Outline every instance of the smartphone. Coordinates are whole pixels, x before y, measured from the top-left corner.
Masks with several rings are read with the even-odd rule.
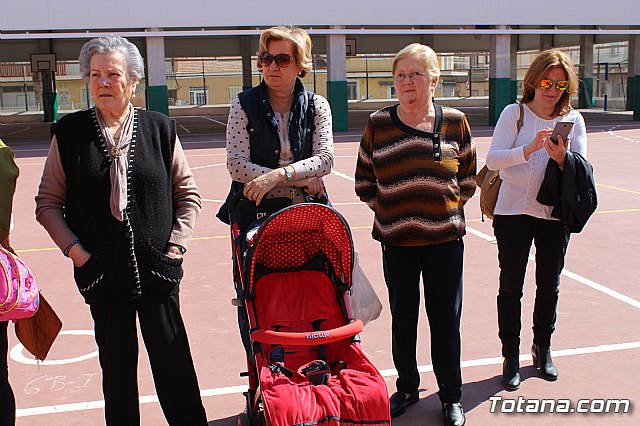
[[[557,135],[561,136],[563,141],[565,142],[574,123],[572,122],[565,122],[561,121],[557,122],[553,130],[550,138],[553,143],[557,145],[558,141]]]

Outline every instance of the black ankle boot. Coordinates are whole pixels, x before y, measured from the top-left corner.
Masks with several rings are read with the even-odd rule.
[[[506,390],[513,391],[517,390],[520,386],[521,382],[521,379],[519,371],[519,357],[517,356],[515,357],[505,358],[503,362],[502,382]]]
[[[531,350],[533,361],[533,365],[539,370],[541,375],[544,379],[549,381],[553,381],[557,380],[558,375],[558,371],[553,363],[550,352],[550,347],[543,347],[533,344]]]

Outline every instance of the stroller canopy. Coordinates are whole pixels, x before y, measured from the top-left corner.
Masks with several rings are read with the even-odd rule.
[[[253,290],[255,267],[256,263],[273,270],[290,270],[301,267],[316,257],[324,255],[332,267],[336,277],[342,283],[349,287],[352,281],[353,255],[353,245],[350,230],[346,221],[337,211],[330,207],[321,204],[311,203],[300,203],[284,209],[268,218],[261,226],[249,243],[245,264],[249,266],[248,270],[250,287],[249,291]]]

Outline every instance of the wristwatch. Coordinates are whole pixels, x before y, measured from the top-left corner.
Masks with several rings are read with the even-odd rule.
[[[183,254],[185,254],[187,250],[184,246],[177,244],[173,243],[169,243],[168,246],[172,246],[178,248],[179,251]]]
[[[290,167],[286,166],[285,165],[284,170],[286,179],[285,182],[288,182],[292,180],[293,178],[293,174]]]

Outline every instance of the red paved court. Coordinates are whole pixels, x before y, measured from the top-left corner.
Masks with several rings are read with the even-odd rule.
[[[501,364],[495,305],[498,269],[490,221],[481,222],[477,195],[466,207],[469,231],[465,239],[465,289],[462,330],[463,402],[469,425],[530,425],[553,424],[640,425],[640,388],[635,380],[640,373],[640,273],[637,265],[640,248],[640,175],[637,165],[640,154],[640,123],[631,121],[629,113],[585,112],[589,134],[588,156],[595,168],[600,207],[583,232],[572,236],[562,283],[556,332],[553,341],[554,360],[560,371],[558,382],[550,383],[538,378],[530,365],[531,319],[534,284],[530,275],[525,285],[521,360],[524,383],[517,392],[505,392],[500,385]],[[53,245],[45,231],[34,220],[34,200],[48,146],[48,126],[44,124],[0,125],[0,137],[16,151],[21,172],[15,199],[16,225],[12,238],[15,248],[31,267],[43,291],[64,322],[63,333],[55,343],[48,360],[38,366],[19,350],[14,334],[10,331],[10,376],[18,404],[18,425],[70,426],[103,424],[100,374],[89,312],[73,284],[71,264]],[[181,285],[181,303],[210,425],[236,425],[236,415],[243,410],[245,380],[237,374],[246,367],[237,329],[235,309],[229,302],[233,296],[228,228],[213,217],[229,188],[224,146],[224,117],[178,117],[179,132],[205,202],[192,245],[185,259],[186,276]],[[366,115],[358,112],[350,117],[353,130],[335,135],[335,170],[326,180],[332,203],[348,219],[362,264],[385,306],[380,318],[368,326],[362,335],[363,347],[387,381],[390,394],[395,390],[390,340],[390,322],[380,261],[380,246],[370,238],[372,212],[354,196],[353,179],[358,143]],[[492,404],[509,411],[520,397],[570,400],[575,405],[580,399],[591,399],[595,409],[602,409],[599,400],[628,399],[631,405],[630,413],[571,414],[491,413]],[[421,401],[392,423],[398,425],[442,424],[436,386],[430,364],[425,314],[421,323],[419,363],[423,369]],[[141,349],[139,379],[143,425],[165,425],[156,397],[146,355]],[[486,109],[469,109],[469,115],[480,161],[488,150],[492,128],[486,125]]]

